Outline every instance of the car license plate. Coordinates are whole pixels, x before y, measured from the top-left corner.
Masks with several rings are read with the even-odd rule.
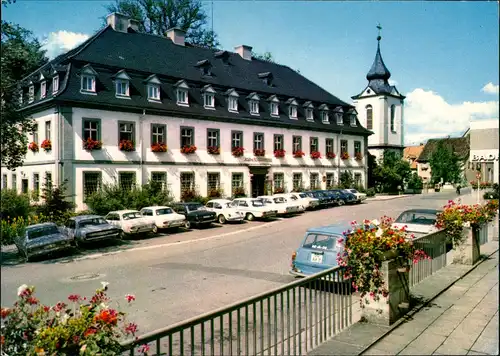
[[[311,262],[318,263],[322,263],[323,259],[323,255],[322,254],[318,254],[312,253],[311,256]]]

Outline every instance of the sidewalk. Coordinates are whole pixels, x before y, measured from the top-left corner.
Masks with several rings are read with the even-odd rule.
[[[401,195],[377,195],[373,197],[369,197],[365,200],[370,201],[378,201],[391,200],[395,199],[409,197],[414,195],[407,195],[403,194]]]
[[[499,260],[498,250],[475,269],[434,300],[411,319],[401,324],[363,353],[363,355],[488,355],[499,355],[499,343],[498,339],[499,325],[498,311],[499,307],[499,294],[498,290],[499,278],[498,264]]]

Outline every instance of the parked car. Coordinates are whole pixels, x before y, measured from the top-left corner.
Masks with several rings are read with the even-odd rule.
[[[351,189],[344,189],[343,192],[352,194],[356,197],[357,201],[358,204],[362,202],[367,199],[367,195],[356,190],[357,189],[353,189],[349,188]]]
[[[430,234],[439,230],[435,227],[435,223],[437,218],[437,214],[441,212],[441,210],[431,209],[410,209],[401,213],[392,225],[395,228],[401,228],[406,225],[406,230],[410,233],[421,235]]]
[[[326,195],[319,191],[307,191],[303,193],[307,194],[310,197],[317,199],[319,203],[319,208],[324,208],[328,207],[331,203],[332,202],[330,197]]]
[[[305,206],[306,210],[309,209],[314,209],[318,207],[319,205],[319,200],[316,198],[308,196],[306,193],[300,192],[301,193],[296,192],[293,192],[289,194],[291,194],[297,197],[302,203]]]
[[[210,226],[216,219],[216,213],[208,210],[201,203],[195,202],[177,203],[171,207],[178,213],[186,217],[185,226],[186,229],[190,229],[192,226],[201,227]]]
[[[341,199],[344,201],[344,204],[355,204],[357,203],[357,199],[355,195],[354,194],[345,192],[340,189],[333,189],[330,191],[334,192],[336,192],[340,195]]]
[[[330,190],[328,191],[333,199],[333,205],[337,206],[341,206],[346,204],[345,203],[343,195],[338,191],[332,190]]]
[[[328,207],[337,206],[343,205],[343,201],[339,195],[335,192],[330,190],[322,190],[320,191],[328,200]]]
[[[73,240],[76,246],[90,242],[112,239],[118,239],[121,235],[121,229],[107,222],[102,216],[96,215],[83,215],[69,218],[68,220],[63,228],[64,233],[70,236]]]
[[[275,218],[278,212],[277,209],[275,209],[265,204],[262,200],[254,198],[236,198],[231,202],[231,206],[236,208],[241,211],[245,214],[245,219],[251,221],[256,218],[263,219]]]
[[[207,210],[215,212],[217,215],[217,220],[220,224],[224,224],[227,222],[234,222],[238,221],[239,222],[243,221],[245,217],[245,213],[240,210],[236,207],[233,207],[231,201],[226,199],[214,199],[207,202],[205,206]]]
[[[142,216],[140,212],[136,210],[121,210],[109,212],[104,218],[107,222],[121,229],[121,237],[124,237],[128,235],[135,235],[153,233],[157,233],[157,228],[155,224],[152,219]]]
[[[266,195],[262,196],[258,196],[257,199],[261,199],[265,204],[271,207],[275,210],[277,210],[277,216],[283,215],[282,216],[286,215],[295,214],[299,212],[299,208],[293,204],[288,202],[286,198],[282,197],[278,197]]]
[[[304,203],[302,199],[299,199],[295,194],[291,193],[277,193],[279,194],[274,194],[273,197],[283,197],[289,205],[296,206],[299,213],[304,212],[306,208],[306,203]]]
[[[170,207],[166,206],[151,206],[140,209],[141,216],[147,217],[153,220],[157,228],[157,229],[164,228],[162,229],[172,228],[176,228],[185,226],[186,218],[185,216],[177,213]]]
[[[338,265],[337,256],[343,249],[343,244],[337,240],[345,238],[342,233],[352,228],[348,222],[341,223],[308,229],[297,250],[293,252],[291,260],[291,266],[290,273],[299,276],[306,276],[320,272]]]
[[[36,224],[26,227],[24,234],[15,238],[14,242],[19,252],[24,258],[27,263],[34,256],[46,255],[53,252],[65,250],[72,247],[73,238],[63,233],[55,223],[42,223],[40,224]]]

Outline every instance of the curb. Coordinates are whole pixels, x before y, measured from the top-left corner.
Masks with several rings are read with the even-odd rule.
[[[405,322],[409,318],[410,318],[421,310],[427,306],[434,300],[449,289],[455,284],[477,268],[480,265],[493,255],[499,252],[499,249],[497,249],[488,255],[473,266],[465,273],[459,278],[445,286],[442,290],[426,301],[420,305],[416,306],[391,326],[391,328],[379,337],[372,342],[356,355],[361,355],[367,351],[389,334],[395,329]]]
[[[385,201],[397,199],[410,197],[415,195],[398,195],[394,196],[391,196],[385,199],[377,199],[376,197],[372,197],[365,199],[368,201]]]

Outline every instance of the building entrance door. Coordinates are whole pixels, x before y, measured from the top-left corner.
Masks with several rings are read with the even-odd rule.
[[[251,181],[252,197],[254,198],[258,196],[264,195],[266,175],[264,174],[255,174],[251,177]]]

